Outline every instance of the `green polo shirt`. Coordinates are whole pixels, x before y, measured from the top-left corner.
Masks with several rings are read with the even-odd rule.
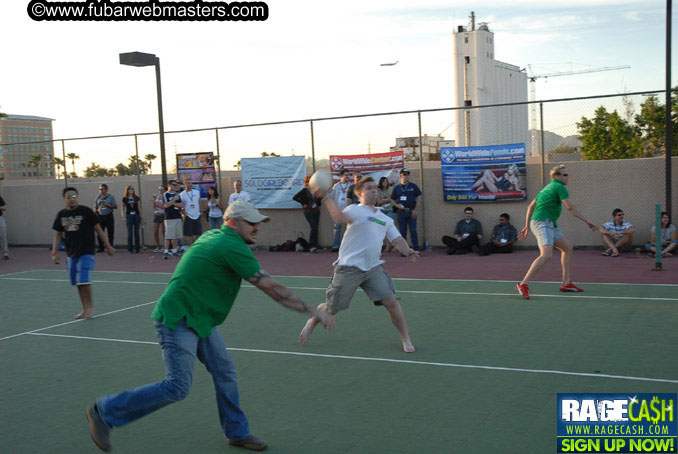
[[[212,328],[223,323],[230,311],[238,294],[242,279],[248,279],[262,268],[243,239],[229,227],[224,225],[219,229],[207,231],[188,249],[179,262],[166,289],[156,305],[151,317],[159,321],[170,329],[175,329],[182,319],[186,317],[186,326],[194,330],[202,339],[211,335]]]
[[[531,219],[541,221],[550,220],[557,228],[557,221],[561,213],[562,205],[562,201],[569,198],[569,193],[565,186],[560,180],[552,179],[550,183],[543,188],[538,194],[536,198],[536,205]]]

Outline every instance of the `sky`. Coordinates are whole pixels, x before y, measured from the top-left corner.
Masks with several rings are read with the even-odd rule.
[[[161,63],[165,130],[176,130],[368,113],[452,107],[452,34],[458,25],[467,25],[471,9],[479,22],[487,22],[495,37],[495,59],[524,68],[531,64],[535,74],[629,64],[631,69],[538,80],[537,99],[547,99],[663,89],[665,85],[665,1],[584,0],[487,0],[482,2],[377,0],[332,2],[326,1],[268,0],[269,20],[258,22],[35,22],[27,14],[28,0],[3,0],[0,4],[0,112],[55,118],[53,129],[55,139],[158,131],[154,70],[119,65],[118,53],[137,51],[157,54]],[[398,136],[418,135],[416,114],[372,119],[317,122],[314,126],[316,156],[387,151]],[[220,144],[225,169],[242,156],[257,156],[262,151],[310,156],[310,126],[306,124],[221,131]],[[135,152],[133,138],[67,143],[67,152],[76,151],[81,155],[80,169],[92,161],[111,166]],[[168,153],[215,151],[215,132],[167,135]],[[423,114],[422,133],[450,135],[451,114]],[[139,138],[140,153],[159,154],[157,135]],[[672,85],[678,80],[678,64],[673,60]],[[397,65],[384,67],[379,64],[396,61]]]

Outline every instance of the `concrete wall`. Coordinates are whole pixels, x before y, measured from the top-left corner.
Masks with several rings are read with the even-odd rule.
[[[649,239],[649,230],[654,222],[654,207],[656,203],[664,203],[665,160],[660,158],[629,160],[569,162],[570,183],[568,187],[572,201],[583,214],[599,224],[611,219],[612,209],[619,207],[625,211],[626,219],[638,229],[634,243],[642,244]],[[63,180],[43,180],[5,181],[0,184],[0,194],[7,204],[6,219],[10,245],[50,245],[53,234],[51,228],[56,212],[64,207],[61,191],[64,186]],[[428,240],[432,246],[442,246],[441,236],[451,234],[457,221],[462,218],[466,204],[444,203],[442,193],[442,176],[439,162],[424,162],[424,216],[419,221],[420,241]],[[536,164],[527,164],[528,202],[471,204],[487,235],[497,222],[499,214],[507,212],[518,230],[523,227],[526,207],[541,188],[541,166]],[[260,229],[259,245],[274,245],[297,237],[301,231],[308,240],[308,225],[300,210],[261,210],[272,219]],[[93,207],[99,184],[105,182],[120,204],[124,187],[129,184],[139,189],[136,177],[110,177],[106,178],[69,180],[69,184],[79,190],[81,204]],[[559,223],[570,241],[579,246],[594,246],[600,243],[599,235],[589,231],[587,227],[564,210]],[[147,221],[144,238],[147,245],[154,244],[152,230],[152,215],[148,201],[160,183],[160,176],[142,176],[140,189],[145,217]],[[322,210],[319,239],[322,246],[330,246],[332,238],[332,224],[327,212]],[[678,160],[673,160],[673,214],[678,222]],[[126,229],[119,210],[116,214],[116,245],[126,245]],[[222,172],[223,197],[232,192],[232,181],[239,177],[239,172]],[[410,163],[411,180],[422,187],[419,163]],[[537,246],[534,237],[530,235],[521,246]]]

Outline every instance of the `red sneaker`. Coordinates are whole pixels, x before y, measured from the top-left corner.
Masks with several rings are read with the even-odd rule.
[[[583,292],[584,290],[571,282],[566,285],[561,285],[560,287],[560,291],[563,292]]]
[[[529,285],[527,284],[522,284],[518,283],[515,287],[517,291],[522,297],[524,299],[530,300],[529,289]]]

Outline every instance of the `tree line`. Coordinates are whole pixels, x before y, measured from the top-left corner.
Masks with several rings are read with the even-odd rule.
[[[666,151],[665,136],[665,118],[666,108],[655,95],[651,95],[640,106],[640,112],[634,115],[629,102],[625,99],[627,113],[621,115],[615,110],[609,112],[604,106],[600,106],[595,112],[592,118],[583,117],[577,125],[582,142],[580,153],[587,160],[627,159],[660,156],[665,156]],[[678,94],[673,90],[671,100],[672,155],[678,155]]]

